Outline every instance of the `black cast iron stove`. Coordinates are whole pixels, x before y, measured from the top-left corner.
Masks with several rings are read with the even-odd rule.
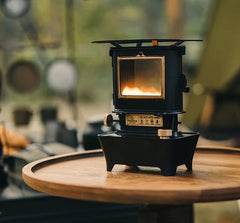
[[[92,43],[109,43],[113,45],[110,49],[110,56],[112,57],[113,77],[113,100],[114,108],[113,112],[119,117],[120,130],[113,132],[99,135],[98,137],[106,159],[107,171],[111,171],[115,164],[123,164],[131,166],[148,166],[159,167],[163,175],[168,176],[176,175],[177,166],[185,164],[188,170],[192,170],[192,161],[199,134],[191,132],[182,132],[178,131],[178,114],[183,113],[182,93],[190,91],[189,90],[185,76],[182,72],[182,57],[185,53],[185,46],[181,44],[185,41],[195,41],[197,40],[161,39],[145,39],[143,40],[119,40],[95,41]],[[112,115],[107,114],[104,121],[105,125],[110,126],[115,121]],[[164,42],[168,42],[172,45],[158,45]]]

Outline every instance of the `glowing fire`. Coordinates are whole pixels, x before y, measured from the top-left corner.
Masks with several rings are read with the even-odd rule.
[[[153,88],[141,89],[136,87],[132,88],[131,88],[127,86],[123,89],[122,94],[123,95],[138,95],[157,96],[161,96],[161,91],[159,91],[152,87]]]

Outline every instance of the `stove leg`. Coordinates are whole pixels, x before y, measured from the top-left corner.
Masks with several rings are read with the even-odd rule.
[[[193,157],[191,156],[192,157],[188,157],[185,164],[186,168],[190,171],[192,171],[192,165]]]
[[[188,170],[188,171],[192,171],[192,161],[190,162],[186,162],[186,164],[185,165]]]
[[[159,168],[161,169],[161,173],[165,176],[175,176],[176,175],[176,171],[177,167],[171,167],[169,168]]]
[[[141,206],[139,209],[138,219],[138,223],[194,223],[194,219],[193,206],[192,204],[188,205],[151,205]]]
[[[106,160],[107,170],[107,171],[111,172],[115,164],[111,162],[107,161]]]

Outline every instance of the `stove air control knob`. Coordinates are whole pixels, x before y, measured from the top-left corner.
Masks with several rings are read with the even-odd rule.
[[[114,120],[112,114],[106,114],[104,118],[104,125],[108,127],[111,127],[113,124]]]

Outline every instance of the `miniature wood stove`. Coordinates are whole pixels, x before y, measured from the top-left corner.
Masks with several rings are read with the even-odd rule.
[[[112,57],[113,77],[113,100],[114,108],[113,112],[119,117],[120,130],[113,132],[99,135],[98,137],[106,159],[107,171],[111,171],[115,164],[123,164],[131,166],[148,166],[159,167],[163,175],[168,176],[176,175],[177,166],[185,164],[188,170],[192,170],[192,161],[199,134],[191,132],[182,132],[178,131],[178,114],[184,113],[183,109],[182,94],[189,91],[186,79],[182,71],[182,57],[185,53],[185,46],[181,45],[184,41],[194,41],[192,40],[169,40],[161,39],[149,40],[123,40],[95,41],[92,43],[109,43],[113,45],[110,49],[110,56]],[[106,126],[111,126],[115,120],[111,114],[107,114],[104,121]],[[163,42],[174,42],[170,45],[158,45]],[[132,44],[137,44],[134,46],[128,46]]]

